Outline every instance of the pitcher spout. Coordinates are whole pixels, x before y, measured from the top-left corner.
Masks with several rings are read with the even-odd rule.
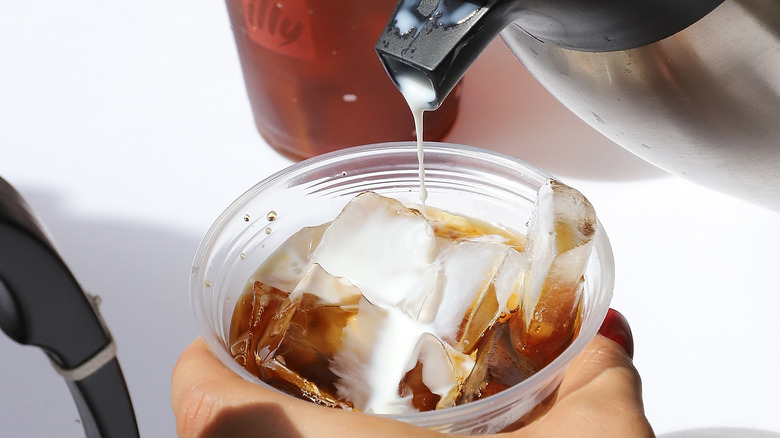
[[[433,92],[428,107],[429,111],[438,108],[450,92],[460,80],[471,65],[487,46],[514,18],[510,8],[515,2],[500,0],[400,0],[395,12],[376,44],[375,48],[392,81],[400,88],[399,80],[410,80],[427,85]]]
[[[592,52],[607,52],[631,49],[658,41],[684,29],[714,10],[724,0],[699,0],[692,2],[673,0],[628,1],[624,0],[400,0],[395,12],[376,44],[376,49],[391,79],[399,86],[399,77],[427,84],[435,98],[430,102],[429,109],[437,108],[488,44],[511,23],[538,41],[573,50]]]

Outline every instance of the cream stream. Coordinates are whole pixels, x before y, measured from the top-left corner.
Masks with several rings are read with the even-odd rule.
[[[410,71],[407,73],[402,73],[397,76],[398,87],[407,102],[414,117],[417,141],[417,149],[419,166],[418,170],[420,183],[420,191],[419,195],[423,214],[425,214],[425,204],[428,195],[425,185],[423,138],[423,115],[425,111],[431,108],[431,104],[436,98],[435,91],[430,81],[425,77]]]

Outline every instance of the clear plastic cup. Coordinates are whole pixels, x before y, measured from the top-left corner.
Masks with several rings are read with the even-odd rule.
[[[229,368],[250,382],[266,385],[233,360],[228,349],[228,333],[234,307],[251,276],[262,261],[290,236],[305,226],[318,225],[334,219],[350,199],[367,189],[412,204],[419,204],[419,181],[416,143],[379,144],[346,149],[300,162],[262,181],[234,201],[221,215],[206,234],[195,256],[190,279],[190,299],[200,331],[213,353]],[[446,433],[475,434],[491,433],[519,427],[545,412],[554,399],[567,367],[596,334],[608,310],[614,282],[614,260],[606,233],[599,223],[586,273],[582,305],[582,323],[576,339],[557,359],[528,379],[498,394],[460,406],[436,411],[389,416],[396,419]],[[428,205],[474,218],[496,223],[524,234],[538,188],[552,175],[514,158],[471,147],[441,143],[426,143],[424,160]]]

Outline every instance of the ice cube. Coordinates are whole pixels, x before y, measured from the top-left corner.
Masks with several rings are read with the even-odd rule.
[[[383,307],[398,307],[414,318],[418,315],[435,283],[438,272],[436,262],[437,242],[431,227],[419,211],[405,207],[401,202],[370,192],[364,192],[352,199],[325,232],[319,245],[312,256],[312,261],[319,264],[333,276],[349,278],[352,283],[359,288],[369,301]]]
[[[464,241],[455,243],[444,250],[439,257],[442,270],[439,293],[441,297],[433,325],[438,336],[454,345],[466,343],[464,351],[468,352],[471,339],[469,332],[472,316],[478,308],[482,306],[484,301],[490,315],[482,319],[494,319],[498,310],[498,305],[494,294],[490,296],[490,285],[495,274],[506,255],[507,247],[503,244],[480,242]]]
[[[307,271],[310,265],[310,257],[314,249],[319,243],[325,230],[329,224],[325,224],[318,226],[306,227],[294,234],[269,256],[257,270],[250,281],[258,281],[286,292],[292,291]]]
[[[527,257],[516,249],[509,249],[493,281],[493,284],[499,308],[499,318],[506,318],[519,309],[520,303],[520,291],[529,267],[529,261]]]
[[[460,405],[466,403],[493,395],[521,382],[531,376],[541,368],[515,349],[510,333],[510,326],[506,323],[497,323],[491,330],[481,345],[473,368],[463,385],[461,393],[457,399],[456,404]]]
[[[237,340],[230,346],[234,358],[251,372],[270,384],[293,395],[329,406],[350,407],[348,403],[337,399],[335,383],[338,378],[329,369],[331,359],[341,346],[342,332],[347,323],[356,313],[361,294],[348,281],[331,276],[317,265],[313,263],[299,285],[294,290],[292,295],[258,281],[254,283],[253,294],[245,296],[238,305],[231,337]]]
[[[291,301],[307,293],[318,297],[324,302],[330,305],[349,306],[356,306],[362,294],[361,291],[347,279],[340,277],[335,277],[326,271],[317,263],[312,263],[304,276],[290,294]]]
[[[457,348],[462,352],[468,354],[474,349],[485,330],[494,323],[501,313],[508,313],[510,297],[517,294],[518,286],[517,282],[524,270],[525,264],[519,253],[514,249],[500,243],[475,241],[461,241],[453,244],[441,253],[440,260],[443,269],[436,295],[439,304],[433,324],[436,334]]]
[[[401,398],[409,398],[413,407],[420,411],[445,408],[454,406],[460,390],[460,386],[469,374],[475,362],[470,356],[458,352],[435,336],[429,333],[424,333],[419,339],[416,346],[409,359],[404,376],[399,385],[398,391]]]
[[[433,227],[435,235],[442,238],[453,241],[461,241],[465,240],[494,242],[503,243],[516,249],[521,250],[525,241],[524,235],[515,232],[511,232],[504,228],[490,223],[473,218],[468,218],[448,212],[433,208],[428,208],[426,211],[426,217]]]
[[[231,332],[230,339],[236,339],[230,348],[234,358],[239,364],[243,364],[247,369],[254,374],[262,376],[264,372],[261,365],[273,358],[285,334],[289,322],[298,304],[290,302],[288,293],[260,282],[255,282],[252,294],[244,295],[237,305],[231,324]]]
[[[344,329],[342,340],[342,346],[333,358],[331,369],[339,378],[336,387],[339,398],[351,401],[356,409],[364,412],[387,414],[410,412],[410,406],[402,401],[398,394],[398,384],[404,375],[408,359],[424,329],[422,325],[409,319],[408,315],[394,307],[385,309],[375,305],[365,299],[361,299],[357,315],[351,319]]]
[[[523,251],[529,257],[529,268],[523,283],[522,318],[511,323],[516,326],[517,340],[519,347],[542,362],[548,362],[558,355],[574,336],[575,327],[583,281],[583,277],[592,248],[592,239],[596,231],[597,221],[594,209],[588,200],[579,192],[555,180],[548,180],[540,189],[529,226],[526,246]]]
[[[268,366],[283,371],[285,376],[298,380],[303,379],[309,384],[317,386],[319,392],[329,396],[325,398],[334,398],[336,393],[335,383],[338,378],[329,369],[331,360],[341,346],[344,328],[351,319],[355,317],[362,294],[348,280],[331,276],[316,263],[312,263],[309,269],[300,282],[290,295],[290,300],[296,304],[296,308],[288,322],[284,336],[275,353],[274,362]]]
[[[323,406],[335,407],[352,410],[353,406],[349,402],[339,399],[331,393],[324,391],[317,385],[288,368],[280,358],[276,358],[265,364],[269,376],[265,381],[274,387],[287,393]]]
[[[342,347],[343,332],[350,320],[354,318],[358,310],[358,297],[354,297],[352,302],[344,302],[340,305],[327,302],[318,296],[308,293],[302,293],[297,301],[297,308],[290,319],[283,337],[274,353],[273,359],[284,366],[297,376],[317,386],[321,392],[335,395],[337,377],[330,369],[331,360]],[[277,364],[271,364],[269,368],[277,367]]]

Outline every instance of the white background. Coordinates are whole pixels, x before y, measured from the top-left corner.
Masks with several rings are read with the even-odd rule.
[[[119,346],[119,352],[143,437],[170,437],[176,435],[169,399],[171,370],[180,352],[197,333],[188,308],[187,285],[190,263],[203,233],[234,198],[263,178],[291,163],[264,144],[254,128],[224,4],[220,1],[148,1],[120,2],[32,0],[4,3],[0,8],[0,174],[23,194],[86,290],[103,298],[102,311]],[[647,414],[659,435],[671,437],[780,436],[780,364],[778,319],[780,287],[780,215],[730,198],[669,175],[633,157],[571,115],[531,78],[499,40],[495,42],[466,76],[461,115],[448,141],[503,151],[544,168],[585,193],[591,199],[612,241],[618,273],[613,306],[623,312],[633,326],[636,348],[635,363],[642,374]],[[77,413],[64,384],[38,349],[20,346],[0,334],[0,435],[11,437],[83,437]]]

